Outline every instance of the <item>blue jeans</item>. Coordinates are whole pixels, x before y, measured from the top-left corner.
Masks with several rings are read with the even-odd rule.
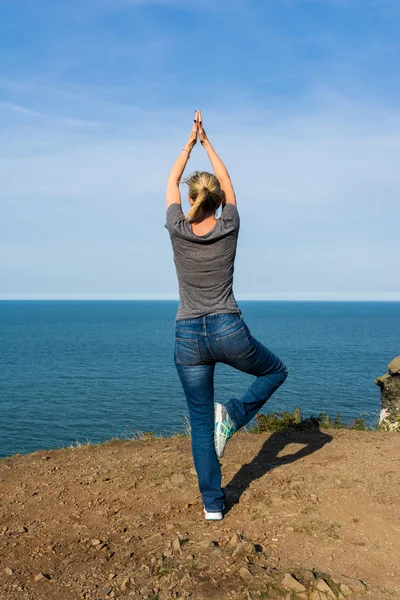
[[[281,360],[252,336],[240,313],[223,313],[191,319],[175,321],[175,363],[186,398],[190,417],[193,457],[204,505],[207,511],[222,511],[225,500],[225,491],[221,486],[221,468],[214,446],[214,389],[213,380],[215,364],[221,362],[257,377],[241,398],[234,398],[222,403],[226,408],[236,428],[241,428],[251,420],[274,392],[284,381],[288,374],[287,369]]]

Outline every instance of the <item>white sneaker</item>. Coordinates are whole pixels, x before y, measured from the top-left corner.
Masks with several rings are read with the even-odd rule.
[[[221,520],[223,519],[223,515],[222,511],[220,512],[210,512],[203,508],[206,520]]]

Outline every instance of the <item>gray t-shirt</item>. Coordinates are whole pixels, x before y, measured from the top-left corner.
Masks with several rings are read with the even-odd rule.
[[[185,217],[180,204],[174,203],[167,208],[166,226],[171,238],[179,286],[180,303],[176,319],[188,319],[195,318],[209,314],[226,313],[236,313],[240,312],[232,290],[233,282],[234,264],[240,221],[236,206],[232,204],[226,204],[223,208],[222,213],[212,230],[205,234],[200,236],[193,234],[191,224],[185,221]]]

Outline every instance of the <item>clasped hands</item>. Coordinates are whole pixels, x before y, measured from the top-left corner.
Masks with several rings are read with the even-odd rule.
[[[191,133],[189,139],[189,143],[192,148],[196,143],[198,137],[202,145],[206,141],[207,137],[205,131],[203,127],[202,120],[201,111],[195,110],[194,121]]]

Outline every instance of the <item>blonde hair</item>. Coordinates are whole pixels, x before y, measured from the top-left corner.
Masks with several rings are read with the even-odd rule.
[[[207,213],[215,213],[221,204],[222,200],[222,191],[219,181],[215,175],[207,172],[201,172],[197,171],[183,181],[189,185],[189,197],[195,202],[184,219],[189,222],[194,222],[201,212]]]

